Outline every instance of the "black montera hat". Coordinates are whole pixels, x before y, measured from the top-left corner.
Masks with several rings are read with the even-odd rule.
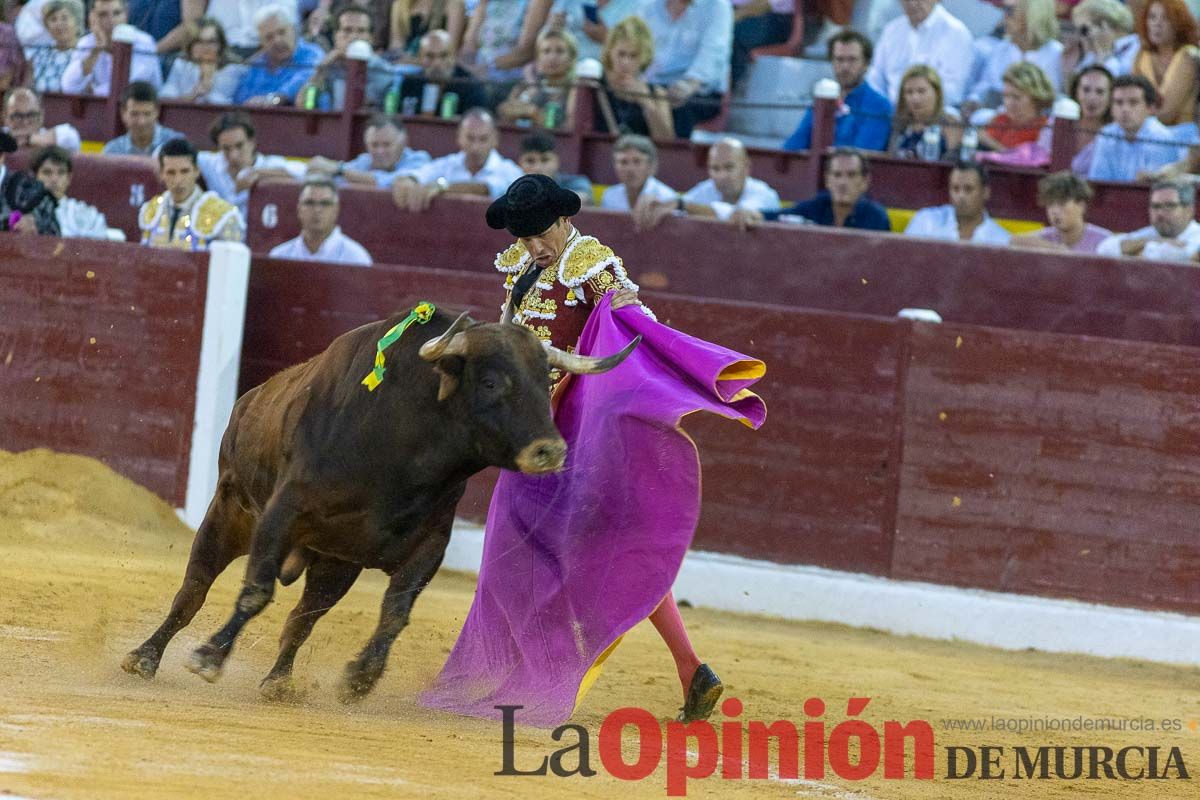
[[[580,197],[575,193],[559,186],[552,178],[539,174],[527,174],[513,182],[504,194],[490,205],[486,214],[487,224],[494,229],[506,229],[517,238],[541,235],[560,217],[568,217],[578,213],[582,205]]]

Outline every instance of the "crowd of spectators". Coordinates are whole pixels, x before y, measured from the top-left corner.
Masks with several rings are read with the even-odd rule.
[[[112,90],[113,41],[132,44],[130,81],[118,99],[124,133],[103,145],[103,154],[154,158],[165,186],[168,162],[175,187],[156,198],[160,210],[179,210],[210,196],[229,207],[220,235],[175,235],[176,221],[160,241],[194,249],[233,230],[245,233],[249,190],[260,179],[303,181],[304,232],[288,250],[367,264],[337,227],[337,191],[348,184],[388,189],[398,209],[420,213],[443,192],[496,197],[523,171],[550,175],[590,204],[628,212],[638,229],[654,229],[670,216],[709,217],[746,230],[772,220],[890,231],[888,212],[869,197],[871,154],[951,163],[945,205],[918,210],[902,231],[908,235],[1016,246],[1139,255],[1166,251],[1123,244],[1147,238],[1133,234],[1114,250],[1109,233],[1085,221],[1093,181],[1143,181],[1190,207],[1187,178],[1200,168],[1200,137],[1194,120],[1200,88],[1200,27],[1184,0],[1155,0],[1128,5],[1114,0],[990,0],[1004,15],[993,34],[977,38],[937,0],[899,0],[900,12],[873,39],[848,27],[852,3],[821,3],[824,26],[809,54],[828,58],[838,95],[833,150],[826,158],[821,193],[783,203],[777,190],[753,175],[744,144],[722,136],[708,150],[708,179],[692,187],[669,187],[657,177],[657,141],[689,137],[697,126],[717,119],[753,62],[753,48],[789,40],[794,4],[769,0],[209,0],[32,0],[8,5],[11,24],[0,24],[0,81],[5,129],[17,149],[30,148],[47,176],[45,203],[63,208],[58,228],[92,236],[104,226],[66,195],[81,136],[69,125],[45,126],[40,95],[46,91],[105,96]],[[362,154],[344,163],[316,156],[304,162],[258,152],[253,112],[269,105],[339,111],[347,95],[347,59],[366,61],[365,105],[376,111],[365,132]],[[1049,175],[1038,189],[1050,225],[1038,233],[1014,237],[989,215],[988,161],[1044,168],[1054,145],[1055,116],[1078,118],[1071,173]],[[595,196],[588,176],[563,174],[550,131],[574,129],[579,81],[592,81],[596,131],[617,135],[612,165],[619,182]],[[215,110],[207,151],[160,123],[161,99],[245,107],[250,113]],[[409,147],[403,118],[417,113],[458,119],[457,152],[438,158]],[[812,146],[814,114],[810,108],[780,148],[804,151]],[[530,127],[519,153],[500,153],[497,123]],[[1187,225],[1177,231],[1151,203],[1151,230],[1164,240],[1190,242]]]

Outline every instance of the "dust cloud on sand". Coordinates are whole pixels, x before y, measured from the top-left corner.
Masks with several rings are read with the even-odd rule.
[[[641,705],[666,721],[682,702],[670,658],[651,628],[639,625],[617,649],[574,720],[591,731],[593,778],[502,777],[500,724],[426,711],[413,701],[449,652],[473,594],[471,576],[443,572],[423,594],[375,692],[357,706],[344,707],[334,697],[340,670],[371,635],[384,586],[383,575],[370,572],[318,626],[297,660],[296,679],[306,696],[292,705],[261,701],[256,686],[270,668],[284,617],[299,597],[299,584],[279,591],[269,609],[247,627],[218,684],[205,683],[182,668],[188,653],[223,623],[234,601],[245,560],[237,562],[219,579],[197,619],[169,646],[156,679],[148,682],[120,671],[120,660],[159,624],[182,577],[192,535],[167,504],[91,459],[34,451],[0,455],[0,798],[214,798],[228,792],[295,798],[620,798],[665,796],[665,766],[640,783],[623,782],[604,774],[595,744],[601,721],[613,708]],[[804,723],[804,699],[823,697],[830,727],[843,720],[848,696],[872,697],[863,717],[881,730],[883,720],[929,720],[937,743],[937,780],[841,780],[828,771],[821,780],[692,780],[689,797],[921,798],[1070,797],[1140,798],[1195,797],[1200,773],[1200,732],[1185,725],[1200,718],[1200,671],[1135,662],[1008,652],[851,629],[684,609],[694,642],[746,707],[740,719]],[[944,747],[988,745],[1179,746],[1193,781],[946,781]],[[996,717],[1181,718],[1184,729],[1172,732],[1032,733],[945,731],[941,719]],[[515,764],[527,770],[556,748],[546,730],[518,728]],[[632,744],[626,744],[626,760],[637,760]]]

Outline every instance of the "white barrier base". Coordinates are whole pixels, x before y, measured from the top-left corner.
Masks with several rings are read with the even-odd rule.
[[[687,556],[674,586],[675,597],[696,606],[749,614],[760,614],[794,620],[829,622],[943,640],[958,640],[1007,649],[1028,649],[1109,657],[1122,657],[1176,664],[1200,665],[1200,617],[1022,595],[959,588],[912,581],[901,581],[807,566],[785,565],[693,550]],[[477,573],[482,557],[483,528],[458,520],[443,564],[446,568]]]
[[[236,400],[251,253],[244,244],[229,242],[216,242],[211,247],[196,394],[196,402],[187,479],[185,506],[178,511],[183,520],[194,529],[199,527],[216,488],[220,442]]]

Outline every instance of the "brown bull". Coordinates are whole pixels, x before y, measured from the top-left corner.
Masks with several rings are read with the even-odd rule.
[[[261,684],[266,696],[290,695],[293,659],[318,619],[346,594],[363,568],[377,568],[390,576],[377,629],[356,659],[348,664],[339,693],[347,701],[368,693],[383,671],[391,645],[408,622],[411,606],[441,564],[455,512],[468,478],[489,465],[535,473],[559,470],[567,449],[551,418],[547,388],[550,366],[574,373],[603,372],[621,362],[637,343],[606,359],[585,358],[544,346],[522,325],[473,323],[464,312],[456,321],[438,310],[424,327],[415,325],[386,350],[386,379],[372,392],[360,384],[373,367],[377,343],[403,316],[365,325],[342,336],[315,358],[279,373],[238,400],[221,444],[218,488],[194,540],[184,579],[164,622],[147,641],[123,660],[125,671],[153,678],[169,640],[194,618],[215,578],[237,557],[249,554],[243,587],[228,623],[192,655],[186,667],[209,681],[216,681],[241,629],[271,601],[277,579],[286,585],[306,572],[304,591],[284,626],[277,662]]]

